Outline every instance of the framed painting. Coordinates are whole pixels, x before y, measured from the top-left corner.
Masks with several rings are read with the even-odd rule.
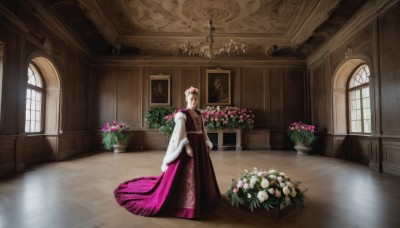
[[[171,89],[170,84],[171,84],[170,79],[170,75],[166,75],[160,74],[158,75],[150,75],[150,89],[149,87],[150,95],[150,106],[170,106],[170,94],[171,96],[170,87]]]
[[[231,105],[231,79],[230,70],[214,69],[206,69],[206,105]]]

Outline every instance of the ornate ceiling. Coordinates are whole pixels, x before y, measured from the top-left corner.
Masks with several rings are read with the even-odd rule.
[[[111,1],[99,0],[46,0],[47,8],[73,33],[96,54],[104,55],[111,54],[147,56],[158,56],[179,55],[178,50],[181,44],[187,40],[194,42],[201,42],[208,33],[208,20],[212,19],[215,28],[214,35],[215,46],[221,45],[232,38],[237,42],[245,44],[247,56],[260,57],[279,55],[289,55],[301,57],[306,57],[339,30],[362,5],[367,0],[115,0]]]

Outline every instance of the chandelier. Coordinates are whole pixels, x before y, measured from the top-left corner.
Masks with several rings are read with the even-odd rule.
[[[224,42],[222,46],[218,47],[214,47],[214,33],[215,29],[213,26],[212,18],[208,22],[208,33],[203,42],[199,42],[195,43],[187,40],[179,46],[179,51],[181,54],[193,56],[199,56],[209,60],[211,62],[215,56],[233,56],[246,53],[246,51],[244,43],[238,44],[235,40],[231,39],[227,42]]]

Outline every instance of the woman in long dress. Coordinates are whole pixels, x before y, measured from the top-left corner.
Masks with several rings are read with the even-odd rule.
[[[145,216],[150,216],[169,215],[192,219],[198,219],[201,211],[208,210],[215,207],[221,196],[217,183],[212,163],[209,155],[212,145],[205,131],[200,111],[197,110],[199,89],[191,87],[185,91],[187,108],[178,112],[174,117],[175,125],[161,168],[162,172],[160,176],[153,176],[137,178],[123,182],[115,189],[114,194],[118,203],[129,211],[134,214]]]

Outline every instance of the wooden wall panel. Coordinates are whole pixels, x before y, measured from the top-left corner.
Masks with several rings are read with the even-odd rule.
[[[313,118],[311,123],[316,123],[319,131],[325,132],[328,126],[328,113],[327,115],[328,108],[326,103],[327,99],[327,95],[326,80],[326,70],[324,65],[320,65],[320,66],[311,72],[312,83],[311,88],[312,110],[311,110]]]
[[[57,136],[50,135],[46,135],[44,140],[43,143],[43,157],[44,161],[58,161],[59,159],[59,146],[58,148],[59,137]]]
[[[59,160],[63,160],[67,158],[71,157],[86,151],[89,149],[89,135],[87,131],[77,131],[75,132],[67,132],[61,135],[61,136],[59,140]]]
[[[0,40],[4,45],[4,50],[3,75],[1,79],[2,80],[1,97],[2,98],[0,112],[1,110],[0,117],[1,117],[0,132],[3,134],[16,134],[18,130],[18,108],[19,100],[18,92],[19,72],[18,45],[17,33],[5,27],[0,27],[1,30],[0,35]],[[0,26],[3,24],[0,22]]]
[[[287,143],[286,137],[287,139],[286,132],[284,131],[271,131],[270,134],[271,149],[279,149],[277,150],[286,149],[293,148],[291,143]]]
[[[366,140],[362,138],[354,137],[352,137],[350,143],[350,154],[349,158],[356,161],[359,161],[365,164],[369,164],[370,159],[371,155],[371,142],[370,140]]]
[[[29,165],[41,162],[43,159],[43,152],[42,154],[43,148],[43,136],[41,135],[31,135],[33,136],[29,136],[25,137],[24,141],[23,150],[23,160],[25,164],[25,165]]]
[[[386,140],[386,139],[382,141],[382,168],[383,172],[389,173],[397,175],[400,175],[400,141],[396,140]]]
[[[334,145],[333,152],[332,156],[336,158],[346,158],[348,157],[348,153],[350,150],[349,144],[349,140],[346,140],[346,136],[333,136],[333,143]]]
[[[356,34],[349,40],[340,46],[339,46],[332,52],[331,57],[331,61],[332,69],[337,69],[343,62],[346,58],[346,53],[350,47],[352,53],[348,53],[347,59],[350,58],[358,58],[362,55],[364,60],[371,60],[372,52],[372,26],[366,26],[366,28]]]
[[[116,98],[117,72],[114,70],[102,68],[98,68],[95,73],[94,88],[93,104],[94,108],[93,115],[93,126],[98,129],[102,127],[105,123],[111,121],[116,120],[116,102],[117,102]]]
[[[165,135],[160,133],[158,130],[149,130],[147,131],[143,131],[143,149],[156,150],[165,150],[167,147],[167,143],[168,143],[167,139]]]
[[[206,99],[205,95],[206,93],[205,87],[206,86],[202,86],[200,78],[200,69],[197,67],[182,67],[181,70],[179,80],[179,84],[174,84],[178,86],[173,86],[173,90],[177,96],[173,97],[173,107],[178,108],[185,108],[186,106],[185,96],[184,94],[185,90],[191,87],[192,86],[200,89],[200,100],[199,107],[205,107]],[[205,81],[204,84],[205,85]]]
[[[142,126],[142,104],[143,94],[142,77],[140,74],[140,68],[132,68],[134,69],[119,70],[118,73],[117,98],[117,104],[116,108],[117,118],[118,121],[127,122],[131,128],[137,128]]]
[[[260,128],[266,126],[265,105],[265,93],[268,92],[265,88],[265,69],[259,68],[246,68],[242,77],[245,78],[244,82],[245,82],[243,91],[245,91],[245,93],[241,95],[244,100],[244,107],[250,110],[252,110],[255,116],[255,126]]]
[[[306,115],[305,111],[306,107],[305,84],[305,71],[301,69],[293,69],[289,70],[284,70],[283,73],[283,105],[284,103],[283,112],[284,126],[288,126],[294,121],[299,121],[308,122],[306,119]]]
[[[15,172],[14,156],[16,137],[14,136],[10,136],[0,135],[0,177],[3,177],[7,175],[11,174]]]
[[[73,52],[69,50],[64,50],[64,58],[70,67],[65,67],[64,71],[61,75],[63,100],[62,105],[62,129],[65,131],[71,131],[84,130],[88,128],[89,98],[89,65],[81,59]]]
[[[242,131],[242,136],[243,140],[242,141],[242,145],[246,145],[242,148],[252,150],[256,149],[269,150],[271,149],[270,140],[270,132],[267,130],[254,130],[250,132],[248,131]]]
[[[378,172],[380,172],[382,168],[381,165],[381,155],[379,139],[377,138],[371,142],[371,151],[369,163],[369,168]]]
[[[364,56],[368,57],[368,60],[371,60],[372,52],[372,26],[367,26],[365,29],[358,33],[357,34],[351,41],[351,45],[353,49],[353,53],[360,53]],[[371,64],[372,62],[367,61]]]
[[[284,129],[283,120],[283,78],[279,69],[271,69],[269,77],[269,82],[270,87],[268,89],[270,92],[270,112],[268,117],[267,117],[269,121],[269,126],[271,130],[282,130]]]
[[[387,134],[393,134],[400,135],[400,80],[400,44],[399,40],[400,32],[400,27],[398,23],[400,20],[400,4],[397,4],[397,6],[387,14],[380,18],[378,28],[379,26],[379,44],[380,66],[381,71],[380,75],[381,79],[381,107],[382,133]]]

